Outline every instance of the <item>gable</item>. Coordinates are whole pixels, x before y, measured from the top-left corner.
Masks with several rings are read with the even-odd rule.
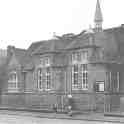
[[[20,64],[17,59],[15,55],[16,54],[13,54],[9,62],[8,66],[11,66],[9,67],[14,66],[20,66]]]

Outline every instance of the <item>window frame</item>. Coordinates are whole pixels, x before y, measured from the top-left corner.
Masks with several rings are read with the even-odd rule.
[[[81,60],[87,60],[88,58],[88,50],[85,50],[81,52]]]
[[[85,64],[81,64],[81,89],[84,90],[88,90],[88,67],[87,66],[89,65]]]
[[[51,66],[50,62],[50,58],[48,57],[42,57],[41,56],[40,61],[42,61],[42,63],[40,63],[39,67],[37,69],[38,72],[38,69],[42,69],[42,75],[41,73],[42,77],[41,75],[42,79],[41,83],[42,81],[41,85],[42,83],[42,88],[40,88],[39,83],[40,85],[40,81],[38,81],[38,77],[39,77],[37,72],[37,75],[38,89],[42,91],[47,91],[52,90],[52,76],[51,72],[52,74],[51,70],[50,66]],[[49,68],[49,73],[48,71]]]
[[[43,73],[42,72],[43,68],[39,67],[37,70],[37,78],[38,88],[39,90],[43,90]],[[39,71],[40,69],[40,73]],[[39,80],[39,78],[40,78],[40,79]]]
[[[72,89],[74,90],[79,89],[80,84],[79,83],[79,69],[78,64],[74,64],[72,67]],[[75,75],[78,75],[76,76],[77,78],[77,82],[75,84]],[[73,71],[76,69],[74,69],[77,65],[77,71]]]
[[[71,61],[72,67],[71,75],[72,87],[71,85],[73,91],[74,90],[88,90],[88,68],[87,70],[88,66],[88,50],[80,50],[82,51],[78,51],[72,52],[71,57],[72,57]],[[74,70],[75,68],[76,65],[78,69],[77,70],[77,71]],[[84,68],[81,67],[83,66],[87,66],[87,68],[85,68],[85,71]],[[74,78],[78,77],[77,78],[77,79]],[[76,80],[78,81],[75,81]],[[75,83],[76,82],[78,83]]]
[[[45,90],[49,91],[50,90],[52,89],[52,85],[51,81],[52,83],[51,76],[51,68],[49,67],[46,68],[45,77]],[[48,72],[48,70],[49,70],[49,71]]]
[[[18,76],[16,71],[13,71],[9,73],[8,86],[8,92],[17,92],[18,90]],[[14,77],[13,76],[14,74],[15,77],[15,81],[14,79],[14,78],[13,78],[10,79],[10,76]],[[14,88],[14,86],[15,86],[15,87]]]
[[[96,81],[95,84],[95,92],[105,92],[105,81]],[[97,89],[97,84],[100,84],[98,85],[99,87],[101,83],[102,85],[103,84],[104,87],[103,90],[98,90]],[[100,89],[100,87],[98,88]]]

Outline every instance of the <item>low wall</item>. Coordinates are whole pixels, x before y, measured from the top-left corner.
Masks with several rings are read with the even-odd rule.
[[[87,110],[85,111],[93,110],[97,107],[96,106],[95,96],[92,94],[86,93],[88,94],[72,94],[73,100],[73,109],[76,110],[82,111]]]
[[[18,94],[13,93],[9,94],[3,94],[2,96],[1,105],[3,106],[14,107],[18,108],[21,107],[25,108],[40,109],[42,110],[43,109],[51,110],[52,109],[54,104],[57,104],[58,109],[65,109],[67,107],[66,100],[67,98],[65,94],[58,94],[52,93],[54,94],[45,93],[47,94],[39,93],[26,93]],[[85,94],[79,93],[72,93],[72,100],[73,110],[81,111],[88,110],[86,111],[92,110],[96,110],[96,108],[100,110],[100,109],[104,109],[104,103],[103,94],[102,97],[98,95],[90,93],[83,93]]]
[[[39,94],[33,93],[35,94],[32,93],[30,94],[25,94],[25,99],[26,107],[36,108],[43,109],[51,109],[54,103],[55,105],[56,102],[56,96],[53,94]]]
[[[2,94],[1,99],[1,105],[7,107],[5,106],[10,107],[16,107],[16,108],[20,107],[24,107],[25,105],[25,95],[24,94],[20,94],[10,93],[12,94],[5,93],[7,94]]]

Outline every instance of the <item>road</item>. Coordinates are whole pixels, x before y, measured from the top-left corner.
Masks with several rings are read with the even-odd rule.
[[[112,124],[114,123],[107,122],[87,121],[77,120],[73,120],[57,119],[52,119],[42,118],[30,116],[22,115],[13,115],[5,113],[4,114],[0,113],[0,124]],[[115,123],[118,124],[120,123]]]

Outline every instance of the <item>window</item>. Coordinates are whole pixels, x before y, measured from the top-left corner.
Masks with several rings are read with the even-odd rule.
[[[75,63],[81,61],[81,54],[78,52],[76,52],[72,54],[72,62]]]
[[[78,89],[87,90],[88,88],[88,69],[87,64],[83,64],[81,65],[75,64],[74,66],[73,64],[72,71],[72,89]]]
[[[51,76],[50,69],[49,66],[46,70],[46,90],[50,90],[51,88]]]
[[[78,77],[78,65],[73,65],[72,70],[72,88],[75,89],[76,87],[76,90],[79,86]]]
[[[111,89],[114,93],[115,92],[119,90],[119,72],[111,72]]]
[[[41,91],[43,88],[43,75],[42,68],[39,68],[38,71],[38,87]]]
[[[49,58],[45,58],[45,66],[50,66],[50,62]]]
[[[104,81],[97,81],[95,87],[95,91],[98,92],[104,92]]]
[[[87,90],[88,88],[88,75],[87,62],[86,64],[88,56],[88,51],[84,51],[82,52],[76,52],[72,54],[72,89],[78,89]]]
[[[42,66],[43,68],[44,64],[44,61],[41,57],[40,62],[40,66]]]
[[[12,73],[11,71],[9,75],[8,86],[8,90],[11,91],[17,91],[18,87],[18,79],[17,74],[14,70]]]
[[[51,88],[51,74],[50,63],[50,59],[47,57],[42,58],[40,59],[41,63],[40,64],[40,69],[39,67],[37,73],[38,77],[37,75],[38,79],[37,78],[38,85],[38,89],[41,90],[50,90]]]
[[[87,61],[88,57],[88,51],[85,51],[81,52],[76,52],[72,54],[72,63],[75,64],[79,62],[82,62]]]
[[[88,51],[83,51],[81,54],[81,60],[82,62],[87,61],[88,57]]]
[[[81,81],[82,85],[82,89],[87,89],[88,87],[88,73],[87,64],[82,64],[81,67],[81,72],[82,74],[81,79],[82,77]]]
[[[40,63],[41,67],[51,66],[50,65],[50,61],[48,57],[45,57],[40,59]]]

